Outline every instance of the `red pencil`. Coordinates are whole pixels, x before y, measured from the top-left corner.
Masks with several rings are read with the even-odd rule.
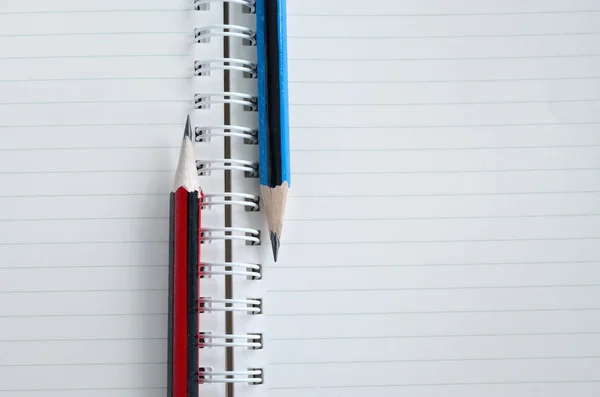
[[[201,208],[203,194],[199,185],[190,120],[188,115],[186,122],[174,184],[174,188],[170,195],[170,238],[169,283],[168,370],[168,397],[198,397],[198,347],[199,325],[198,307],[199,291],[200,236]]]

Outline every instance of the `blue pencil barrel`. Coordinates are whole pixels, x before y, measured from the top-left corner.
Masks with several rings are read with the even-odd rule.
[[[258,90],[258,117],[259,163],[260,184],[271,187],[278,186],[285,182],[290,186],[289,129],[288,90],[287,41],[286,5],[284,0],[257,0],[256,5],[257,29],[257,68]]]

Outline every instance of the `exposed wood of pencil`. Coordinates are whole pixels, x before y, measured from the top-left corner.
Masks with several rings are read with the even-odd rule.
[[[260,187],[261,197],[267,221],[273,253],[274,260],[277,261],[280,244],[280,240],[282,231],[286,204],[289,190],[287,181],[282,183],[284,184],[275,187],[263,186]]]

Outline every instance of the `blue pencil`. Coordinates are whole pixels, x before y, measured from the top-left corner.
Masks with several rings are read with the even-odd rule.
[[[288,111],[286,13],[285,0],[257,0],[256,5],[257,27],[257,52],[258,103],[259,121],[258,129],[259,151],[259,174],[261,197],[267,220],[274,259],[277,262],[286,203],[290,186],[289,131]]]

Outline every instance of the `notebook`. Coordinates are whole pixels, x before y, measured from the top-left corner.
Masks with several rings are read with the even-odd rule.
[[[600,394],[600,109],[600,1],[480,1],[287,0],[291,164],[292,180],[278,262],[273,263],[256,178],[249,172],[259,157],[250,135],[257,126],[257,112],[229,100],[239,94],[256,96],[254,30],[256,25],[249,1],[133,0],[33,0],[25,2],[0,1],[0,397],[162,397],[166,395],[168,223],[168,199],[186,115],[191,112],[199,161],[213,167],[198,178],[210,201],[202,215],[207,238],[202,245],[202,260],[211,263],[200,283],[201,296],[219,300],[261,299],[261,313],[247,313],[242,303],[200,313],[201,332],[213,346],[200,349],[201,397],[360,397],[371,394],[412,397],[596,396]],[[255,230],[263,241],[256,246],[238,237]]]

